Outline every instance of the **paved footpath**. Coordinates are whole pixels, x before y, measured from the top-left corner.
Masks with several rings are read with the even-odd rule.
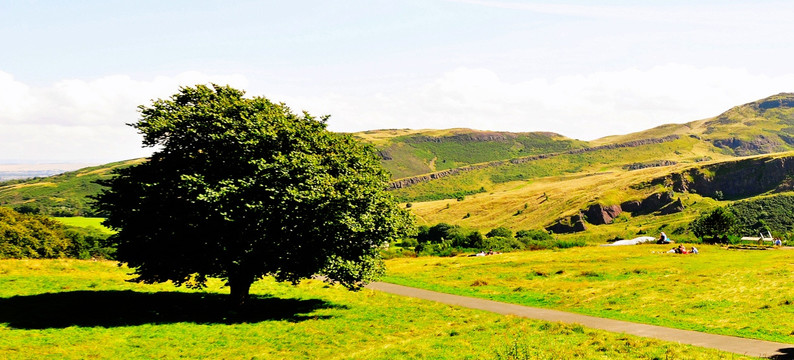
[[[537,308],[476,298],[454,295],[381,282],[375,282],[366,286],[366,288],[393,294],[417,298],[502,314],[555,322],[579,324],[587,327],[687,344],[757,357],[768,357],[778,359],[794,359],[794,344],[782,343],[697,332],[602,318],[553,310]]]

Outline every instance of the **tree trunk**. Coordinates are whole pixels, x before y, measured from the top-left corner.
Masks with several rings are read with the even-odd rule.
[[[243,306],[248,299],[249,295],[250,287],[252,283],[251,281],[246,281],[245,277],[238,277],[229,279],[230,295],[229,301],[231,306],[235,308],[239,308]]]

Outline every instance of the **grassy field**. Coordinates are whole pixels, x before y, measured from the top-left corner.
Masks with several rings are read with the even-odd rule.
[[[101,230],[103,233],[110,234],[114,232],[101,224],[105,220],[104,218],[88,217],[55,217],[56,220],[64,224],[64,225],[71,226],[87,228],[95,228]]]
[[[682,255],[663,253],[671,247],[662,245],[575,248],[562,251],[542,251],[511,253],[487,257],[395,259],[388,261],[388,282],[450,293],[644,323],[721,334],[794,343],[794,284],[791,280],[793,272],[794,252],[787,250],[746,251],[728,250],[713,246],[702,246],[698,255]]]
[[[257,282],[252,289],[253,298],[249,309],[238,312],[222,311],[226,291],[217,280],[204,291],[189,290],[168,285],[142,285],[125,282],[129,270],[114,263],[70,260],[1,260],[0,265],[0,359],[56,358],[61,359],[108,358],[115,359],[190,358],[259,359],[518,359],[515,355],[546,359],[566,359],[574,357],[591,359],[747,359],[741,356],[672,343],[593,330],[579,326],[535,321],[465,309],[366,290],[354,293],[316,281],[305,281],[296,287],[276,283],[268,279]]]

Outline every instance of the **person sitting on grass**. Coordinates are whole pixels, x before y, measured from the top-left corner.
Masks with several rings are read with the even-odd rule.
[[[671,243],[671,241],[664,232],[661,232],[660,235],[659,240],[656,242],[659,244],[667,244]]]
[[[691,254],[697,254],[699,253],[698,249],[694,246],[693,245],[690,251]]]

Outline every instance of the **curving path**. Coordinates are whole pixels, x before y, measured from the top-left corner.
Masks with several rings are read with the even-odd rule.
[[[709,348],[757,357],[767,357],[777,359],[794,359],[794,344],[790,344],[704,333],[602,318],[553,310],[537,308],[476,298],[454,295],[381,282],[375,282],[366,286],[366,288],[393,294],[417,298],[508,315],[555,322],[580,324],[592,328],[658,339]]]

